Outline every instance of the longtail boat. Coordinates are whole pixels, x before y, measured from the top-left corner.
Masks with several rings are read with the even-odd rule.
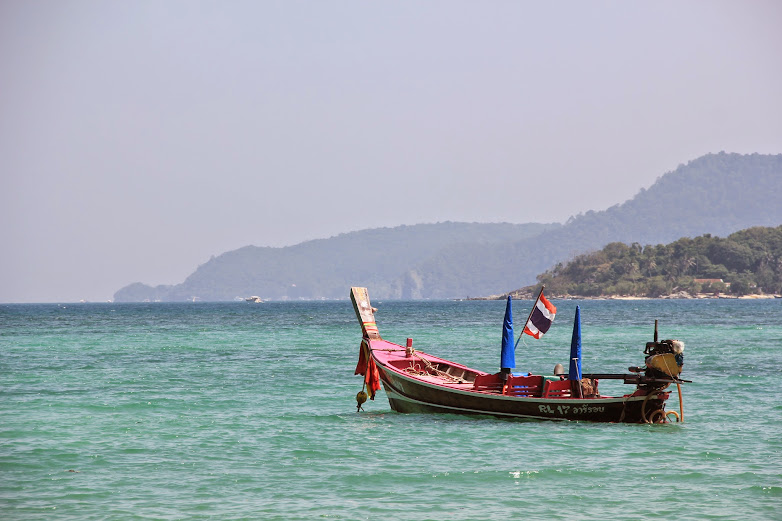
[[[648,342],[644,348],[645,362],[644,367],[630,367],[627,374],[580,374],[580,315],[577,307],[571,351],[571,365],[569,373],[549,376],[512,372],[513,357],[505,337],[513,338],[511,318],[511,333],[507,335],[510,310],[510,297],[506,313],[500,371],[492,374],[415,350],[409,337],[404,346],[381,339],[366,287],[352,287],[351,300],[363,334],[356,373],[364,376],[363,389],[356,395],[358,411],[369,396],[373,400],[382,383],[392,410],[402,413],[451,413],[513,418],[639,423],[662,423],[682,420],[681,383],[689,381],[679,378],[683,362],[683,343],[677,340],[658,340],[655,320],[654,342]],[[538,337],[548,329],[550,322],[535,320],[555,308],[546,301],[541,290],[523,332]],[[635,387],[623,396],[604,396],[597,390],[600,379],[616,379]],[[671,384],[675,384],[679,398],[679,412],[666,409]],[[543,325],[541,332],[535,325]]]

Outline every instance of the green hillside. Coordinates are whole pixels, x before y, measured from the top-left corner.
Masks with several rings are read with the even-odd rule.
[[[734,233],[725,238],[703,235],[693,239],[683,238],[668,244],[642,246],[636,242],[630,245],[618,242],[609,244],[600,251],[579,256],[564,264],[560,264],[538,276],[539,283],[545,284],[547,295],[589,297],[616,296],[656,297],[685,293],[689,295],[726,293],[738,296],[752,294],[782,294],[782,226],[774,228],[756,227]],[[535,287],[528,287],[513,293],[527,296],[535,292]]]

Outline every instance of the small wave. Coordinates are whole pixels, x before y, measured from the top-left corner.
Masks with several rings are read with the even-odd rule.
[[[766,485],[754,485],[747,488],[743,490],[748,490],[752,492],[774,497],[782,497],[782,486]]]

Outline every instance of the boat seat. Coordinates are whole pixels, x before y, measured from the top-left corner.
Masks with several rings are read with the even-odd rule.
[[[568,380],[546,380],[544,384],[542,398],[567,398],[571,397],[571,382]]]
[[[501,393],[504,385],[500,379],[498,374],[486,374],[484,375],[476,375],[473,387],[474,390],[486,392]]]
[[[519,396],[536,397],[541,395],[543,380],[543,376],[509,376],[507,382],[507,386],[505,389],[504,394],[511,396]]]

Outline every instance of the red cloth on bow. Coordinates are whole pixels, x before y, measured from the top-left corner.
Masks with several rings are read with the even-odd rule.
[[[354,374],[364,375],[366,379],[364,379],[370,400],[374,400],[375,394],[381,387],[379,373],[375,361],[369,353],[369,347],[366,341],[361,342],[359,358]]]

